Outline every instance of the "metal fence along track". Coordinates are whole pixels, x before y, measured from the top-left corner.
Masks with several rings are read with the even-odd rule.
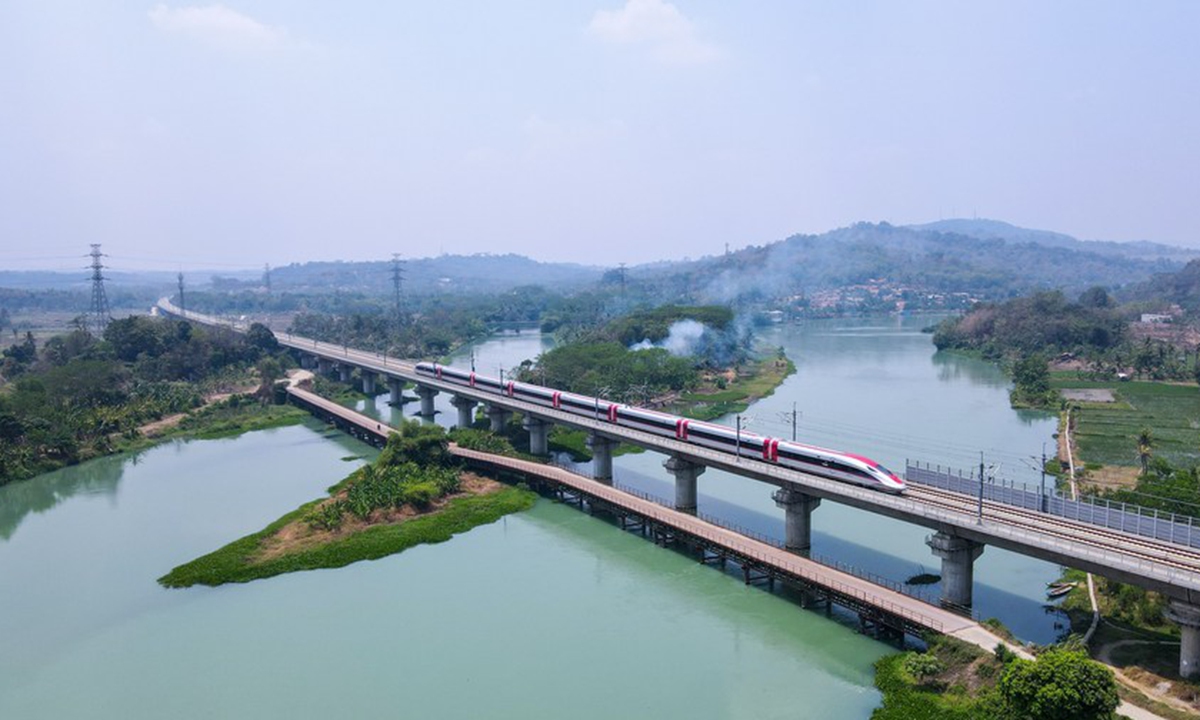
[[[981,488],[985,500],[1021,508],[1184,546],[1200,548],[1200,534],[1194,518],[1089,496],[1072,500],[1049,488],[1044,496],[1038,487],[1010,481],[1000,478],[985,478],[982,483],[977,476],[949,468],[909,462],[906,469],[906,480],[911,483],[943,489],[978,498]]]

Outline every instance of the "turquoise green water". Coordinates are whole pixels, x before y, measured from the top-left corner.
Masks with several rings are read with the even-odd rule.
[[[550,502],[441,544],[338,570],[294,574],[241,586],[166,591],[154,580],[172,567],[259,528],[344,477],[372,449],[311,423],[224,440],[169,444],[130,458],[107,458],[0,490],[0,718],[405,717],[470,718],[648,717],[729,718],[867,718],[880,699],[872,687],[871,663],[891,648],[858,635],[852,629],[576,511]],[[792,402],[800,408],[800,437],[873,455],[894,466],[910,456],[968,465],[977,446],[1014,473],[1053,433],[1052,419],[1012,412],[1003,400],[1008,381],[988,364],[935,355],[918,319],[824,323],[767,330],[766,336],[796,359],[800,372],[748,412],[754,431],[788,437]],[[898,579],[937,565],[922,542],[927,531],[827,503],[814,514],[816,552]],[[976,604],[1034,639],[1053,637],[1055,618],[1040,609],[1044,580],[1058,571],[1050,565],[989,548],[977,564]],[[782,533],[782,517],[762,485],[712,471],[700,477],[701,509],[769,534]],[[477,366],[510,366],[548,346],[546,339],[528,333],[489,340],[476,348]],[[617,481],[670,497],[671,488],[659,457],[648,453],[617,458]],[[441,395],[442,421],[453,423],[453,409]]]
[[[1011,410],[1008,403],[1009,381],[995,365],[959,356],[936,353],[929,334],[920,331],[935,319],[909,316],[843,319],[768,327],[758,332],[764,345],[783,346],[798,368],[773,394],[750,407],[741,419],[749,431],[778,438],[791,438],[793,407],[797,412],[797,436],[801,441],[866,454],[900,471],[910,459],[972,470],[978,466],[981,451],[990,474],[1036,484],[1038,460],[1044,445],[1053,452],[1056,421],[1051,414]],[[940,573],[940,564],[925,544],[927,529],[826,502],[813,513],[813,551],[820,556],[899,582],[924,572]],[[990,547],[975,565],[975,608],[981,617],[998,617],[1022,638],[1042,643],[1051,642],[1066,630],[1066,617],[1046,608],[1045,584],[1059,577],[1058,566]],[[770,498],[771,487],[710,468],[698,481],[700,512],[782,540],[782,513]],[[615,481],[670,501],[675,497],[671,478],[662,467],[663,456],[653,453],[618,456],[614,461]],[[509,368],[547,348],[548,340],[534,332],[493,338],[473,348],[478,371],[494,373],[498,366]],[[439,422],[453,425],[457,416],[446,395],[438,396]],[[397,411],[380,402],[367,409],[394,418]],[[471,348],[453,359],[460,366],[469,366]],[[941,587],[934,585],[921,588],[935,602]],[[733,427],[734,415],[718,420]],[[415,403],[404,411],[416,412]]]
[[[130,459],[109,458],[0,490],[5,535],[0,544],[0,718],[313,718],[387,716],[454,718],[609,718],[615,716],[713,718],[864,718],[877,703],[870,665],[888,649],[820,616],[564,506],[547,503],[444,543],[338,570],[300,573],[245,585],[167,591],[154,580],[171,567],[255,529],[318,493],[354,466],[341,458],[367,449],[311,425],[254,433],[230,440],[171,444]]]

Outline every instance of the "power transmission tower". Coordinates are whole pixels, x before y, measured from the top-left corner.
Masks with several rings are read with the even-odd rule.
[[[271,293],[271,268],[268,262],[264,265],[263,284],[268,295]]]
[[[182,311],[186,312],[186,306],[184,292],[184,276],[181,270],[177,275],[179,306]]]
[[[622,295],[626,294],[625,293],[626,287],[626,263],[620,263],[618,268],[620,285]]]
[[[92,295],[89,317],[89,328],[96,337],[102,336],[104,330],[111,319],[109,308],[103,282],[104,278],[102,271],[104,267],[101,260],[104,255],[100,250],[101,244],[91,244]]]
[[[400,259],[400,253],[393,253],[392,266],[391,270],[394,293],[394,309],[398,326],[402,320],[402,290],[403,278],[405,270],[404,265],[404,261]]]

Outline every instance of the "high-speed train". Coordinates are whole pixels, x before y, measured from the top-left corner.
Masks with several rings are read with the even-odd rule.
[[[741,432],[740,436],[733,430],[725,426],[693,420],[659,412],[515,381],[505,381],[434,363],[423,362],[416,365],[417,372],[435,379],[517,399],[550,408],[726,452],[791,468],[808,473],[893,493],[905,491],[905,481],[883,465],[863,456]]]

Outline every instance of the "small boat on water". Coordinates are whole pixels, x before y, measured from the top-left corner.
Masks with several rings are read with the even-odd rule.
[[[1048,597],[1053,598],[1059,597],[1068,594],[1078,583],[1070,582],[1072,583],[1055,583],[1050,585],[1047,593]]]

